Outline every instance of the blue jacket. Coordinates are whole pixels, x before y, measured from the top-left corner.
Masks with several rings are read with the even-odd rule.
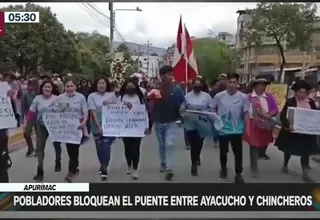
[[[182,89],[178,86],[173,86],[171,92],[173,95],[169,97],[173,100],[171,100],[174,104],[177,109],[175,110],[179,112],[181,104],[184,103],[185,99]],[[158,111],[154,109],[153,112],[153,118],[154,122],[158,122],[161,116],[160,115],[165,113]]]

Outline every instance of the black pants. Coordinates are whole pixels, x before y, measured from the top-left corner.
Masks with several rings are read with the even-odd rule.
[[[5,183],[9,182],[8,170],[9,168],[9,163],[8,163],[10,159],[8,149],[8,138],[7,129],[1,129],[0,132],[0,171],[0,181],[1,183]]]
[[[192,165],[196,165],[200,160],[200,156],[201,152],[203,146],[204,138],[201,138],[198,131],[196,130],[192,130],[194,131],[187,131],[185,135],[187,136],[190,143],[190,152]]]
[[[301,156],[300,159],[300,161],[302,169],[310,167],[309,166],[309,156]],[[287,153],[284,153],[284,166],[288,166],[289,161],[291,157],[291,155]]]
[[[184,128],[184,138],[185,144],[186,146],[190,146],[190,141],[187,133],[188,133]]]
[[[78,144],[73,144],[67,143],[66,146],[69,157],[69,166],[68,171],[71,173],[76,174],[79,164],[79,151],[80,145]]]
[[[230,134],[232,135],[227,135],[219,136],[220,157],[220,159],[221,169],[227,169],[227,154],[229,150],[229,143],[231,143],[231,146],[233,151],[235,163],[235,173],[237,174],[241,174],[243,170],[242,164],[243,158],[242,147],[243,149],[242,142],[242,134]]]
[[[138,168],[139,161],[140,155],[140,146],[142,138],[140,137],[123,137],[122,139],[124,144],[125,150],[125,155],[127,162],[128,167],[132,167],[135,170],[139,169]]]

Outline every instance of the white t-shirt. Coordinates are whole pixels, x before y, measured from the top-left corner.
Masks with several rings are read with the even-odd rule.
[[[117,102],[117,103],[121,104],[120,103],[128,102],[132,104],[133,105],[137,105],[141,104],[139,97],[137,95],[131,96],[129,96],[125,94],[123,97],[119,96]]]

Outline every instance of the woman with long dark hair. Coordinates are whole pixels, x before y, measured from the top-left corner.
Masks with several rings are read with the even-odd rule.
[[[26,117],[26,124],[35,124],[37,136],[36,134],[36,152],[38,160],[37,173],[33,179],[40,182],[43,180],[44,173],[43,166],[45,148],[47,140],[49,135],[48,131],[45,126],[42,118],[45,112],[53,112],[54,108],[54,102],[57,100],[58,90],[55,84],[51,81],[43,81],[40,86],[39,95],[36,96],[32,102]],[[56,171],[61,171],[61,146],[54,143],[55,150],[56,154]],[[59,170],[57,170],[58,166]]]
[[[124,83],[120,89],[119,94],[118,103],[122,103],[130,109],[135,105],[139,105],[141,104],[146,106],[146,111],[148,114],[148,106],[144,95],[138,85],[134,81],[133,79],[129,79]],[[140,148],[142,137],[122,137],[125,149],[125,155],[127,162],[128,167],[127,174],[131,174],[132,179],[139,179],[138,171],[138,167],[140,156]],[[147,126],[146,134],[151,132],[151,125],[150,122]]]
[[[91,93],[88,98],[88,105],[91,117],[90,122],[91,131],[93,135],[95,142],[98,157],[100,165],[99,173],[102,180],[106,180],[108,174],[107,169],[109,164],[111,152],[111,146],[115,139],[114,137],[103,137],[102,120],[102,109],[104,105],[116,104],[117,100],[115,93],[112,89],[112,86],[108,79],[104,77],[99,77],[101,78],[96,79],[91,88]]]

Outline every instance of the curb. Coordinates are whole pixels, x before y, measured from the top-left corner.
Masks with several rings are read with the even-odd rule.
[[[22,132],[18,132],[20,133],[17,133],[13,135],[8,138],[8,146],[10,147],[15,144],[21,142],[23,139],[24,141],[24,133]]]

